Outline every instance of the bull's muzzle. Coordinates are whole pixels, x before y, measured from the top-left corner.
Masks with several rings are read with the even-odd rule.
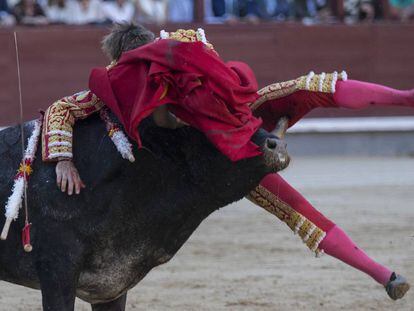
[[[280,171],[284,169],[288,166],[290,162],[290,158],[286,148],[286,143],[284,140],[276,138],[267,138],[264,145],[262,149],[264,154],[265,164],[270,168],[275,171]]]

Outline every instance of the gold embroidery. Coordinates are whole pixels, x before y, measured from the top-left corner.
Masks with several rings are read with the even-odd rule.
[[[176,41],[185,42],[193,42],[200,41],[198,38],[197,33],[195,30],[191,29],[186,30],[182,29],[177,29],[177,31],[169,33],[169,39],[178,40]]]
[[[113,127],[115,128],[111,128],[108,133],[108,136],[112,138],[113,137],[115,133],[119,131],[119,128]]]
[[[33,172],[33,170],[30,164],[22,163],[21,163],[18,170],[18,173],[23,174],[27,175],[25,176],[30,176]]]
[[[50,143],[63,142],[67,142],[71,143],[72,142],[72,138],[68,136],[56,134],[50,135],[49,133],[48,141],[49,145]]]
[[[306,242],[307,247],[313,251],[317,251],[320,243],[322,241],[326,234],[324,231],[320,230],[314,230],[312,234],[311,234],[309,238]]]
[[[319,244],[325,236],[326,233],[305,217],[296,211],[286,203],[281,200],[271,192],[259,184],[247,197],[249,200],[265,209],[269,212],[274,215],[287,224],[292,231],[297,232],[306,245],[314,252],[317,252]]]
[[[169,32],[168,35],[168,39],[170,39],[182,42],[202,42],[201,34],[197,31],[192,29],[184,30],[186,29],[178,29],[174,32]],[[209,49],[214,50],[214,46],[210,43],[208,41],[204,43],[206,44],[206,45]]]
[[[64,98],[53,103],[47,110],[45,114],[42,136],[42,157],[44,161],[51,160],[50,155],[57,154],[72,154],[72,137],[64,135],[60,135],[59,132],[63,131],[72,134],[73,130],[73,126],[76,120],[85,118],[103,108],[104,104],[96,95],[89,91],[84,91]],[[49,146],[49,144],[57,142],[67,142],[66,146]]]
[[[308,75],[297,78],[296,81],[298,90],[304,90],[316,92],[331,93],[335,93],[336,82],[339,80],[346,81],[347,77],[346,72],[336,73],[338,72],[316,74],[311,71]]]
[[[305,219],[304,223],[300,226],[298,233],[301,238],[306,242],[307,240],[305,237],[309,235],[314,231],[312,230],[314,227],[313,223],[306,219]]]
[[[68,154],[72,154],[72,147],[68,146],[51,146],[53,147],[48,147],[48,153],[49,157],[50,155],[63,153]]]
[[[250,106],[252,110],[256,109],[265,102],[271,100],[287,96],[297,91],[297,86],[295,80],[290,80],[290,81],[275,83],[267,86],[258,91],[259,98],[253,103]]]
[[[254,110],[261,106],[264,102],[275,99],[281,98],[289,95],[299,90],[305,90],[313,92],[335,93],[336,81],[340,80],[344,81],[347,80],[347,75],[344,71],[340,73],[335,72],[329,73],[316,74],[312,72],[305,76],[302,76],[294,80],[283,82],[274,83],[267,86],[258,91],[259,98],[254,103],[250,105],[251,109]]]

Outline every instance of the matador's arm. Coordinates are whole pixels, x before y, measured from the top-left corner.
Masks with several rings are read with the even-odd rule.
[[[53,103],[46,111],[44,119],[42,138],[42,155],[43,161],[57,161],[63,159],[72,159],[73,155],[72,150],[72,136],[74,123],[79,119],[83,119],[100,110],[104,107],[104,103],[95,95],[90,91],[84,91],[64,98]]]

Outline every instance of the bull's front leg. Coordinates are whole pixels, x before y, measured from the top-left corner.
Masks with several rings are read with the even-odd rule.
[[[83,247],[72,231],[64,226],[53,223],[43,223],[43,225],[38,231],[35,242],[36,269],[39,277],[42,297],[43,310],[52,311],[73,311],[75,302],[76,290],[79,273],[79,269],[83,251]]]

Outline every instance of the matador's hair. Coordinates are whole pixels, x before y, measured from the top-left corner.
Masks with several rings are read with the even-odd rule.
[[[118,60],[123,52],[128,51],[134,49],[151,42],[155,39],[155,35],[150,31],[141,25],[136,24],[132,23],[118,23],[113,26],[110,34],[104,37],[102,44],[102,49],[105,54],[111,59],[111,61]]]

